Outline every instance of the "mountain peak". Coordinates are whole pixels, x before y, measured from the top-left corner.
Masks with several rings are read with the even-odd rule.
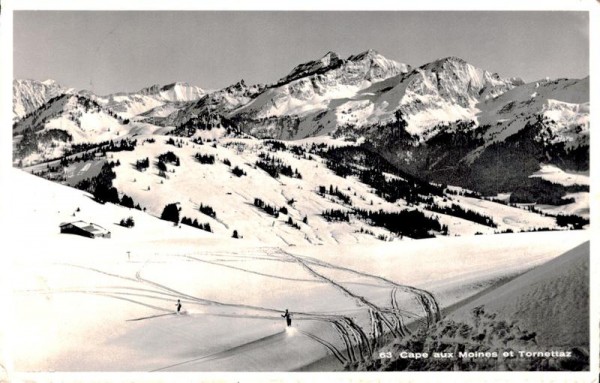
[[[443,68],[448,64],[456,65],[461,66],[469,64],[465,60],[456,56],[449,56],[444,58],[438,59],[432,62],[422,65],[420,69],[428,69],[430,70]]]
[[[155,84],[148,87],[141,89],[139,93],[143,94],[144,95],[150,95],[158,93],[160,91],[161,87],[159,84]]]
[[[408,72],[409,68],[408,64],[401,63],[388,59],[375,50],[369,48],[369,50],[350,56],[347,61],[350,65],[363,67],[365,72],[365,79],[371,81],[379,81],[399,74]]]
[[[306,62],[297,66],[285,77],[278,82],[282,84],[290,82],[299,78],[309,76],[315,74],[324,72],[330,69],[333,69],[340,66],[343,62],[335,52],[329,51],[320,59]]]
[[[174,82],[163,86],[162,89],[162,90],[166,90],[171,89],[178,87],[190,87],[190,84],[185,82]]]
[[[324,64],[322,65],[328,66],[333,62],[340,60],[339,55],[332,51],[329,51],[322,57],[320,61]]]
[[[52,79],[47,79],[41,82],[41,83],[47,86],[54,86],[58,85],[56,81]]]
[[[368,49],[368,50],[355,55],[352,55],[347,59],[351,61],[356,61],[361,60],[366,58],[370,58],[383,57],[378,51],[372,49]]]
[[[241,91],[248,87],[247,86],[244,79],[240,79],[239,81],[225,88],[225,89]]]
[[[463,59],[459,57],[455,56],[450,56],[443,58],[436,61],[445,62],[451,62],[463,64],[464,64],[468,63]]]

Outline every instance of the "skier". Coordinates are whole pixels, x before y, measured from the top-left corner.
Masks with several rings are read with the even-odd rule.
[[[176,305],[177,311],[178,315],[179,314],[182,306],[179,298]]]
[[[282,315],[281,316],[286,319],[287,327],[291,327],[292,319],[291,320],[291,315],[288,311],[288,309],[286,309],[284,314]]]

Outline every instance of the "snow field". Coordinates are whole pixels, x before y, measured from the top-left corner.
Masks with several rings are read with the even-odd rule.
[[[235,240],[185,227],[180,228],[137,211],[111,205],[99,205],[83,193],[14,170],[11,177],[23,192],[15,196],[14,226],[7,237],[14,251],[9,258],[13,270],[14,306],[12,333],[15,367],[21,371],[127,371],[288,370],[300,368],[335,352],[344,359],[345,340],[352,339],[349,327],[341,322],[345,316],[368,335],[372,332],[368,304],[391,313],[397,310],[408,321],[425,316],[422,308],[415,304],[413,287],[431,290],[442,308],[483,290],[499,279],[525,271],[554,257],[588,238],[586,231],[482,236],[354,245],[267,247],[256,242]],[[58,233],[58,223],[70,215],[79,206],[79,217],[110,227],[113,239],[91,239]],[[130,213],[142,231],[110,225]],[[281,315],[287,307],[293,314],[293,331],[287,332]],[[182,300],[185,315],[173,315],[177,298]]]

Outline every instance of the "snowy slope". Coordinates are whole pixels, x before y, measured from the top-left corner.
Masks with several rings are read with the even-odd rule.
[[[138,141],[143,143],[130,152],[110,153],[110,161],[119,161],[122,165],[114,169],[117,175],[114,185],[119,191],[130,196],[150,213],[158,217],[168,203],[179,203],[181,215],[209,224],[214,232],[224,236],[231,236],[234,229],[245,239],[251,239],[274,245],[377,242],[379,234],[390,240],[399,240],[399,237],[382,228],[372,226],[363,220],[353,218],[348,222],[328,222],[321,216],[325,210],[336,209],[350,211],[354,208],[395,212],[414,209],[401,200],[391,203],[378,196],[372,188],[353,177],[340,177],[326,166],[323,159],[316,155],[299,156],[287,151],[270,152],[270,146],[260,140],[224,138],[214,143],[197,144],[186,138],[180,138],[181,147],[167,144],[168,137],[154,136],[156,143],[144,142],[147,136],[138,136]],[[440,219],[441,223],[449,226],[449,235],[471,235],[509,229],[516,231],[544,227],[556,228],[555,219],[524,210],[486,201],[458,196],[449,196],[447,204],[457,203],[468,209],[494,218],[498,225],[496,229],[455,217],[428,211],[424,205],[416,208],[428,216]],[[280,176],[277,180],[255,165],[260,153],[267,153],[282,160],[302,175],[301,179]],[[180,166],[167,165],[166,177],[161,177],[156,166],[157,156],[170,151],[180,158]],[[271,206],[287,208],[288,213],[275,218],[253,205],[256,197]],[[350,197],[351,206],[331,195],[318,194],[319,185],[329,188],[331,184]],[[145,171],[137,171],[132,165],[147,157],[152,165]],[[200,204],[211,206],[217,214],[216,219],[199,212]],[[194,157],[197,153],[215,158],[215,164],[201,164]],[[241,169],[247,174],[239,178],[231,172],[235,166]],[[290,219],[301,227],[295,228],[286,222]],[[214,129],[206,134],[216,133]],[[232,165],[225,165],[227,159]],[[302,222],[306,216],[307,224]]]
[[[497,75],[475,67],[461,59],[454,57],[448,57],[420,67],[410,74],[399,84],[396,98],[383,97],[380,103],[382,111],[389,112],[399,109],[405,117],[408,132],[421,137],[426,136],[428,130],[441,123],[452,122],[459,120],[473,120],[478,112],[477,104],[482,100],[492,98],[522,84],[521,79],[504,79]]]
[[[569,185],[590,185],[589,174],[585,173],[574,173],[566,172],[555,166],[551,165],[543,164],[538,172],[534,173],[529,177],[539,177],[552,182],[568,186]]]
[[[13,156],[15,161],[20,160],[25,165],[59,157],[63,155],[65,149],[72,144],[95,143],[111,140],[129,134],[134,125],[130,125],[111,111],[94,102],[90,99],[79,95],[61,95],[47,103],[15,124],[13,131],[15,150]],[[23,141],[23,136],[29,137],[27,142]]]
[[[538,115],[542,117],[549,131],[545,133],[550,142],[568,142],[572,145],[589,144],[589,77],[580,80],[572,79],[560,79],[552,81],[546,80],[529,83],[513,89],[493,99],[483,102],[477,106],[482,111],[478,117],[479,124],[492,124],[492,128],[484,132],[488,143],[502,140],[523,128],[528,121],[534,122]]]
[[[180,202],[181,215],[209,224],[215,233],[230,236],[235,229],[246,239],[256,239],[262,242],[283,245],[291,243],[326,243],[368,241],[378,241],[371,235],[358,233],[361,227],[368,228],[366,224],[358,222],[344,223],[328,223],[320,216],[323,210],[342,207],[335,200],[317,195],[318,186],[334,184],[344,190],[350,189],[358,195],[352,198],[355,206],[367,207],[371,198],[377,206],[397,210],[402,209],[370,193],[368,186],[352,180],[338,177],[317,159],[311,160],[297,158],[290,153],[279,152],[275,155],[300,172],[303,178],[299,180],[283,176],[279,179],[274,179],[262,170],[254,166],[260,152],[268,152],[260,140],[234,139],[221,142],[214,147],[210,144],[199,145],[183,138],[185,144],[180,148],[166,144],[167,137],[158,137],[155,143],[145,143],[133,152],[121,152],[112,154],[112,160],[117,160],[126,165],[116,168],[117,178],[114,183],[118,190],[130,196],[154,215],[159,215],[168,203]],[[143,172],[139,172],[130,165],[146,157],[154,164],[157,156],[168,151],[175,153],[182,160],[179,167],[168,165],[167,179],[160,177],[155,166]],[[276,219],[252,205],[256,197],[271,205],[287,208],[289,213],[281,215]],[[197,153],[215,156],[215,165],[201,164],[192,157]],[[216,220],[197,211],[199,204],[210,205],[217,213]],[[236,177],[230,170],[237,166],[245,171],[246,176]],[[289,217],[301,226],[299,230],[286,223]],[[231,167],[223,163],[224,159],[231,161]],[[387,231],[374,229],[375,233],[386,233]],[[306,215],[309,224],[301,223]],[[292,199],[296,201],[292,206],[288,202]]]
[[[47,160],[61,157],[66,149],[75,144],[90,144],[130,137],[141,134],[165,134],[170,128],[157,126],[141,121],[130,121],[121,117],[111,109],[98,103],[91,98],[78,95],[70,95],[66,94],[56,97],[16,123],[13,128],[14,144],[18,146],[24,134],[33,134],[38,137],[43,137],[47,134],[61,132],[61,137],[55,136],[50,141],[40,138],[38,144],[32,143],[36,149],[23,152],[16,150],[13,155],[14,160],[21,160],[24,166]]]
[[[300,368],[336,351],[345,359],[342,318],[349,318],[368,335],[372,336],[366,303],[389,309],[391,291],[407,320],[425,315],[415,302],[410,285],[432,289],[442,308],[483,290],[500,278],[524,271],[556,256],[586,239],[586,232],[542,233],[507,235],[504,241],[490,241],[485,237],[453,238],[362,246],[341,245],[275,248],[224,238],[213,241],[211,235],[189,228],[178,228],[139,212],[109,205],[101,206],[80,192],[13,170],[10,180],[24,192],[14,196],[13,227],[8,237],[15,245],[9,259],[13,263],[14,317],[11,333],[15,368],[20,371],[256,371],[291,370]],[[70,219],[90,219],[112,230],[113,239],[90,239],[58,233],[58,223]],[[113,222],[132,214],[137,226],[132,229],[119,228]],[[293,328],[286,331],[280,315],[287,307],[293,314]],[[173,315],[176,298],[182,300],[185,315]],[[27,234],[19,228],[28,227]]]
[[[520,326],[537,333],[536,340],[541,347],[560,347],[567,348],[576,346],[589,347],[589,260],[590,254],[589,243],[584,243],[576,248],[522,275],[497,289],[478,298],[450,316],[452,318],[467,318],[474,307],[483,306],[487,312],[495,313],[501,318],[510,321],[518,318]],[[554,303],[550,305],[539,304],[545,301]]]

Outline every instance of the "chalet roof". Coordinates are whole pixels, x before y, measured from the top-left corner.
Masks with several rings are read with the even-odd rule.
[[[76,221],[63,223],[60,224],[60,228],[65,226],[70,225],[74,226],[91,233],[108,233],[108,230],[107,230],[101,226],[96,224],[87,222],[80,220]]]

